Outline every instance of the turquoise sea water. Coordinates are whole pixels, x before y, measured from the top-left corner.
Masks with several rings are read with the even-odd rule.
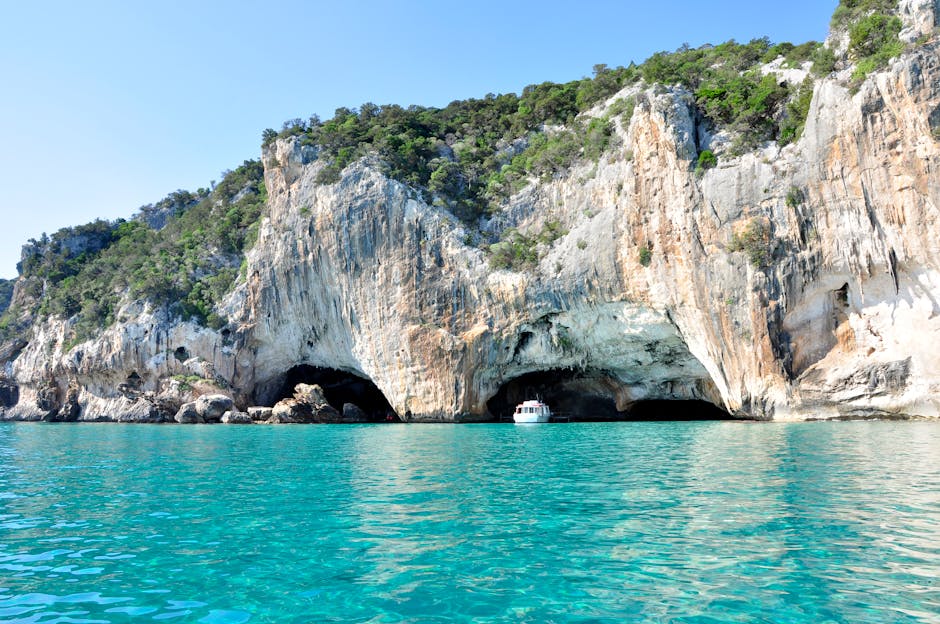
[[[940,423],[781,423],[669,422],[551,425],[217,426],[165,426],[0,424],[0,622],[848,622],[940,622]]]

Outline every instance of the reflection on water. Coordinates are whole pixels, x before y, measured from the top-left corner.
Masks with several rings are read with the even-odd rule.
[[[940,423],[847,423],[763,424],[728,422],[583,424],[519,427],[513,425],[296,427],[175,427],[0,425],[0,622],[104,622],[165,620],[221,623],[310,621],[531,622],[940,622]]]

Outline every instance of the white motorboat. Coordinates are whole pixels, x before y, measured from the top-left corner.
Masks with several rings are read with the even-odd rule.
[[[513,421],[516,423],[546,423],[550,422],[551,416],[551,410],[547,405],[537,400],[527,400],[517,406],[513,415]]]

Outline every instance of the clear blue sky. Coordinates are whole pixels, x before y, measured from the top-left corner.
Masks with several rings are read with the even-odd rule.
[[[443,106],[452,100],[521,90],[525,85],[549,80],[566,81],[590,75],[593,64],[623,65],[642,61],[655,51],[730,39],[744,41],[765,35],[776,41],[822,40],[837,0],[792,0],[783,4],[750,0],[560,1],[471,0],[463,2],[334,0],[198,1],[159,0],[155,2],[34,0],[5,3],[0,28],[0,142],[4,156],[0,172],[0,277],[13,277],[21,246],[27,239],[98,218],[129,217],[138,208],[180,188],[194,190],[220,178],[220,172],[259,155],[261,131],[295,117],[331,117],[335,108],[368,102]]]

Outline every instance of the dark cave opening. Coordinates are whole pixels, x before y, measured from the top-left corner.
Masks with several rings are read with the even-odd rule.
[[[554,369],[527,373],[507,381],[486,404],[490,414],[495,420],[505,420],[511,417],[516,405],[525,400],[538,398],[550,406],[553,414],[569,416],[573,420],[585,421],[590,420],[604,421],[623,419],[623,414],[617,410],[615,399],[616,382],[601,372],[579,371],[564,369]]]
[[[5,408],[9,408],[15,406],[19,400],[19,387],[13,382],[5,380],[0,380],[0,407]]]
[[[639,421],[691,421],[714,420],[732,420],[733,418],[727,411],[709,402],[701,400],[668,400],[659,399],[655,400],[639,401],[631,405],[624,420]]]
[[[530,372],[507,381],[487,403],[489,414],[495,420],[506,420],[510,419],[515,406],[525,400],[537,398],[548,404],[554,414],[572,421],[587,422],[627,421],[724,420],[733,418],[726,411],[706,401],[698,400],[647,400],[635,402],[622,411],[617,409],[616,394],[622,383],[602,371],[582,371],[560,369]]]
[[[371,421],[387,421],[389,417],[398,422],[398,416],[379,388],[369,379],[341,370],[305,365],[298,365],[288,370],[279,388],[273,397],[271,404],[293,396],[295,386],[302,383],[319,385],[323,390],[324,396],[331,406],[342,412],[345,403],[354,404],[362,410]]]

